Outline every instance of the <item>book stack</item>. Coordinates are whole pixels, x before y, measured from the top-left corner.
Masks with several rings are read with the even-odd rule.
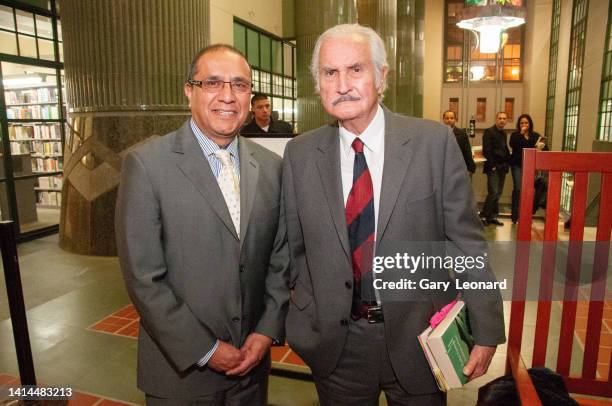
[[[417,338],[424,352],[433,374],[440,389],[444,391],[461,387],[468,381],[468,377],[463,374],[463,368],[468,360],[474,341],[470,330],[467,309],[463,301],[457,301],[448,311],[440,323],[434,327],[430,326]]]

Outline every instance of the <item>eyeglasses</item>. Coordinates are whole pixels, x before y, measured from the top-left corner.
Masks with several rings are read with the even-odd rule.
[[[190,86],[197,86],[208,92],[217,92],[221,91],[225,84],[228,83],[232,91],[236,93],[249,93],[254,85],[251,82],[240,80],[225,81],[217,79],[210,79],[198,80],[188,79],[187,82]]]

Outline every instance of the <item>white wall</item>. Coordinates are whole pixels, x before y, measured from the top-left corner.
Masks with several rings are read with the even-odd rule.
[[[246,21],[264,30],[281,37],[283,36],[283,23],[282,0],[246,0],[237,1],[211,0],[210,5],[210,9],[211,43],[224,43],[233,44],[233,20],[234,16]]]

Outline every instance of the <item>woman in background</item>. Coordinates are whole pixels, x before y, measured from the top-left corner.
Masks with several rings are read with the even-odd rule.
[[[513,182],[512,205],[511,217],[513,224],[517,224],[518,220],[522,175],[522,157],[524,148],[537,148],[541,151],[545,146],[545,137],[540,136],[538,133],[533,131],[533,122],[531,118],[528,114],[521,114],[518,119],[516,131],[511,134],[509,142],[511,150],[510,165]]]

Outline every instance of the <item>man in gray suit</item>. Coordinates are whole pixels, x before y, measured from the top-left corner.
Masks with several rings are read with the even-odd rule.
[[[442,405],[446,397],[438,389],[417,339],[434,313],[456,296],[455,288],[421,289],[385,289],[376,281],[391,282],[398,274],[389,269],[375,276],[371,271],[373,249],[376,256],[393,257],[402,250],[412,255],[420,255],[422,247],[442,245],[444,252],[456,252],[455,256],[476,256],[486,252],[486,244],[472,197],[471,187],[459,149],[448,127],[431,121],[399,116],[380,105],[388,69],[383,41],[372,29],[356,25],[338,25],[323,33],[315,45],[311,68],[324,109],[338,121],[302,135],[289,142],[285,151],[283,167],[283,190],[291,265],[290,279],[291,297],[286,327],[289,344],[311,368],[322,405],[376,405],[382,389],[390,405]],[[475,344],[463,372],[472,379],[485,373],[497,346],[505,340],[501,297],[498,289],[463,291],[463,299],[467,304]],[[419,270],[415,279],[451,283],[451,275],[443,269]],[[495,278],[487,266],[482,271],[457,273],[459,281],[493,282]]]
[[[289,294],[287,287],[288,261],[284,218],[280,218],[281,166],[280,157],[237,134],[248,113],[251,88],[251,70],[245,58],[238,50],[226,45],[213,45],[202,50],[194,57],[184,89],[193,115],[180,129],[135,148],[125,157],[116,210],[117,245],[121,266],[130,296],[141,317],[138,351],[138,385],[146,394],[148,405],[267,405],[267,376],[270,366],[269,349],[273,341],[284,342],[284,324]]]

